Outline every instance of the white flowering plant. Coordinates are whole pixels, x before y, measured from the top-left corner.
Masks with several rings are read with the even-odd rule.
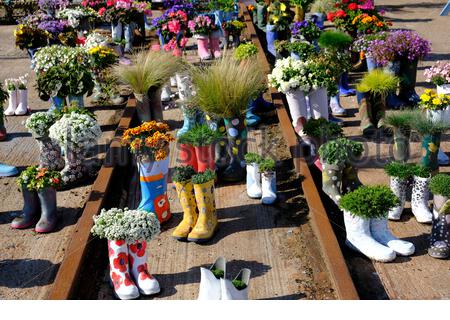
[[[296,90],[301,90],[307,92],[309,92],[312,86],[308,72],[309,62],[305,61],[295,60],[289,56],[288,58],[282,59],[277,60],[274,68],[271,74],[268,75],[269,85],[284,93]]]
[[[28,73],[24,75],[19,77],[17,80],[18,89],[21,90],[25,90],[27,89],[28,79]]]
[[[49,134],[49,128],[60,118],[58,114],[54,112],[36,112],[31,115],[25,122],[25,126],[32,135],[36,137],[47,137]]]
[[[121,209],[117,208],[113,208],[108,210],[103,209],[99,215],[93,217],[94,221],[94,225],[91,230],[92,234],[101,238],[111,240],[122,240],[129,244],[133,244],[137,241],[150,241],[160,233],[160,224],[157,218],[156,214],[148,212],[144,210],[130,210],[127,208]]]
[[[7,79],[5,79],[4,84],[5,82],[5,87],[7,91],[14,91],[18,88],[17,79],[9,78]]]
[[[69,25],[70,26],[74,28],[78,28],[82,19],[94,19],[98,17],[98,13],[96,11],[89,7],[77,7],[75,8],[67,8],[62,10],[58,12],[57,13],[56,17],[60,19],[64,19],[68,21]]]
[[[99,33],[93,32],[87,36],[84,46],[85,49],[88,50],[94,48],[94,47],[105,46],[110,43],[111,43],[112,39],[109,37]]]
[[[59,45],[54,45],[41,48],[37,51],[33,59],[34,65],[34,70],[38,75],[49,70],[52,67],[66,65],[70,68],[77,66],[82,66],[88,68],[90,67],[90,58],[88,53],[86,49],[81,47],[75,47],[75,48]]]
[[[100,127],[95,119],[88,115],[74,112],[65,114],[49,128],[49,137],[55,140],[63,147],[68,147],[72,149],[87,148],[95,144],[102,133]]]

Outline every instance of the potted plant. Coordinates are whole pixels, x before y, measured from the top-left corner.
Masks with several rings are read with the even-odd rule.
[[[3,86],[1,82],[0,85],[0,141],[2,141],[6,139],[6,135],[7,135],[6,129],[4,125],[4,104],[8,97],[8,93],[7,91],[3,89]]]
[[[411,200],[411,206],[412,212],[416,219],[420,223],[432,223],[432,214],[429,208],[429,184],[431,176],[429,167],[420,164],[415,166],[413,170],[413,182]]]
[[[233,43],[233,45],[236,49],[240,44],[240,37],[242,32],[246,27],[246,23],[239,20],[230,20],[232,21],[224,22],[222,25],[222,29],[224,30],[226,43],[228,44],[229,36],[231,35]]]
[[[177,133],[177,138],[183,135],[193,128],[196,124],[203,121],[203,114],[196,106],[191,103],[192,98],[194,94],[194,88],[193,90],[192,80],[189,73],[176,73],[176,86],[177,84],[179,98],[181,102],[181,109],[183,114],[183,118],[184,122],[182,128],[179,129]]]
[[[450,239],[449,235],[450,227],[450,204],[449,200],[450,196],[450,176],[445,174],[438,174],[431,179],[430,184],[430,189],[434,196],[433,219],[433,223],[431,233],[430,244],[428,250],[428,254],[434,258],[445,259],[450,256]]]
[[[305,12],[306,12],[313,1],[314,0],[290,0],[290,4],[294,6],[294,10],[295,14],[294,19],[295,22],[300,22],[305,20]]]
[[[235,59],[239,61],[247,59],[251,57],[253,57],[258,54],[258,49],[255,44],[254,45],[251,41],[246,43],[242,43],[234,50],[233,55]]]
[[[134,299],[138,298],[140,293],[147,295],[153,295],[160,292],[160,286],[158,282],[149,272],[147,266],[147,261],[148,255],[147,244],[160,233],[160,224],[155,214],[139,209],[135,210],[112,208],[108,210],[102,209],[100,214],[93,217],[94,223],[91,232],[93,235],[108,241],[108,254],[110,265],[109,275],[114,289],[114,293],[120,300]]]
[[[95,118],[88,112],[79,112],[76,110],[70,109],[59,118],[49,129],[49,138],[55,140],[62,149],[64,147],[65,165],[61,173],[62,179],[62,183],[67,186],[83,179],[87,173],[87,170],[84,163],[85,153],[88,148],[95,145],[102,132]]]
[[[403,210],[406,199],[406,193],[411,179],[414,175],[415,169],[415,164],[410,164],[398,162],[389,162],[384,168],[385,172],[390,178],[390,188],[392,192],[396,195],[399,200],[399,204],[390,210],[388,216],[390,220],[400,220]]]
[[[262,194],[261,183],[261,173],[259,168],[259,164],[263,161],[261,156],[255,153],[248,153],[244,156],[246,164],[246,170],[247,174],[246,179],[246,188],[248,196],[253,199],[257,199],[261,198]]]
[[[283,49],[290,53],[290,55],[293,59],[298,60],[305,61],[309,59],[315,54],[317,53],[315,46],[308,42],[304,41],[299,41],[289,42],[285,41],[284,44]]]
[[[64,160],[61,154],[61,148],[58,143],[53,140],[49,137],[49,129],[59,118],[61,116],[54,112],[35,112],[25,121],[25,126],[28,130],[38,142],[40,151],[39,166],[41,168],[46,168],[50,170],[57,170],[59,171],[63,169],[65,164]]]
[[[246,268],[242,268],[239,272],[237,276],[231,281],[222,277],[220,278],[221,286],[221,300],[248,300],[248,290],[251,272],[251,270]]]
[[[273,204],[277,198],[276,194],[277,190],[276,185],[276,178],[275,161],[272,159],[268,158],[266,159],[262,159],[259,164],[259,170],[261,173],[261,187],[262,193],[261,200],[262,204],[269,205]]]
[[[18,89],[17,79],[13,79],[11,78],[9,79],[5,79],[5,88],[8,95],[8,106],[6,110],[4,110],[4,115],[10,116],[15,114],[15,110],[16,110],[18,104],[17,97],[18,92],[17,87]]]
[[[52,16],[55,16],[57,10],[62,10],[66,8],[69,4],[69,0],[39,0],[38,3],[39,8],[43,11]]]
[[[244,178],[245,172],[244,154],[246,153],[247,145],[247,133],[244,114],[250,100],[256,98],[263,91],[265,86],[264,75],[257,61],[248,59],[238,62],[231,57],[224,57],[208,68],[202,67],[197,67],[192,70],[192,75],[193,83],[196,89],[196,94],[192,101],[197,105],[207,114],[212,114],[218,117],[224,118],[225,122],[226,131],[228,138],[228,149],[231,160],[229,165],[220,176],[225,181],[239,181]]]
[[[384,119],[386,108],[386,98],[389,92],[395,91],[398,84],[398,78],[382,70],[375,69],[364,76],[357,87],[361,121],[360,127],[363,135],[371,135],[377,127],[381,129],[384,125]]]
[[[31,60],[34,56],[34,55],[39,48],[47,46],[49,37],[50,36],[48,32],[31,25],[23,23],[20,23],[14,31],[15,41],[16,46],[22,50],[26,50]]]
[[[450,95],[450,62],[438,61],[429,68],[424,71],[424,74],[426,82],[431,82],[436,85],[437,89],[437,94],[439,95],[441,94]],[[445,120],[450,122],[450,107],[445,108]]]
[[[57,208],[56,189],[61,185],[61,176],[59,172],[55,171],[51,171],[46,168],[39,168],[36,166],[30,166],[22,172],[17,180],[17,183],[22,192],[24,200],[24,206],[21,215],[12,221],[11,227],[17,229],[23,229],[35,224],[40,212],[40,218],[35,227],[35,231],[39,233],[47,233],[53,231],[57,222]]]
[[[218,48],[217,37],[215,34],[214,37],[211,36],[213,32],[216,32],[220,29],[208,15],[199,15],[192,20],[188,22],[188,26],[190,30],[194,35],[197,40],[198,54],[201,60],[208,60],[212,58],[212,53],[216,58],[220,57],[220,48]]]
[[[354,161],[362,155],[364,149],[362,143],[353,141],[346,138],[336,138],[338,139],[331,140],[321,146],[318,151],[323,169],[322,172],[322,189],[337,205],[339,202],[343,192],[353,190],[356,186],[354,184],[359,184],[352,171]],[[343,181],[344,176],[343,175],[344,169],[347,169],[347,175],[352,179],[347,181]]]
[[[222,298],[221,291],[221,284],[220,279],[225,279],[226,275],[226,265],[227,263],[225,258],[221,256],[217,258],[213,264],[208,268],[200,267],[200,272],[201,276],[199,288],[199,293],[198,300],[219,300]]]
[[[291,42],[294,42],[296,40],[306,41],[310,43],[317,43],[317,39],[321,36],[321,30],[314,21],[306,20],[301,20],[296,22],[295,22],[290,26],[291,36]]]
[[[341,126],[334,122],[330,122],[322,117],[318,119],[311,119],[307,122],[305,124],[303,128],[303,132],[308,136],[312,138],[315,146],[315,149],[319,149],[321,145],[327,142],[327,141],[342,137],[343,133]]]
[[[430,89],[426,89],[424,93],[420,97],[419,108],[426,112],[427,117],[434,122],[442,122],[446,121],[445,113],[445,109],[447,108],[450,103],[450,95],[441,94],[437,94],[434,90]]]
[[[176,139],[169,133],[169,126],[163,122],[149,121],[137,127],[126,130],[122,137],[122,143],[128,146],[131,152],[137,159],[140,176],[141,198],[138,209],[142,209],[156,214],[160,222],[163,223],[170,219],[171,215],[169,202],[167,196],[167,176],[169,168],[169,144]]]
[[[209,169],[205,171],[192,176],[192,182],[194,186],[195,197],[199,214],[197,221],[194,227],[188,235],[187,240],[191,242],[200,243],[206,242],[212,238],[218,226],[217,214],[216,213],[215,199],[214,182],[216,178],[215,172]]]
[[[161,102],[161,88],[175,72],[179,71],[180,63],[178,58],[164,52],[148,51],[143,51],[136,54],[132,57],[133,64],[129,65],[116,65],[113,69],[114,74],[122,81],[131,86],[137,102],[136,106],[140,122],[146,122],[152,120],[162,120],[163,116]]]
[[[196,224],[198,216],[196,199],[195,198],[194,187],[192,181],[192,177],[197,173],[192,166],[179,166],[174,168],[172,176],[172,180],[176,188],[179,200],[183,210],[183,219],[175,229],[171,235],[176,239],[182,241],[186,241],[190,233]]]
[[[287,37],[286,30],[287,32],[291,19],[290,9],[288,3],[277,0],[272,2],[267,9],[268,14],[268,18],[266,28],[266,33],[267,49],[270,54],[274,57],[276,57],[276,51],[274,45],[275,40],[285,40]]]
[[[310,12],[313,16],[314,17],[316,17],[316,22],[320,28],[323,28],[325,20],[325,18],[328,12],[332,12],[334,9],[335,1],[333,0],[314,0],[311,5]]]
[[[265,1],[263,0],[257,0],[256,3],[256,12],[254,15],[254,22],[257,27],[261,30],[266,30],[267,18],[267,5]]]
[[[414,112],[407,110],[403,110],[401,111],[388,111],[384,119],[384,122],[387,128],[391,129],[393,132],[393,141],[394,139],[393,152],[394,160],[405,163],[408,161],[410,154],[410,143],[409,143],[411,132],[411,123],[414,118]]]
[[[375,69],[381,67],[377,64],[376,64],[371,55],[369,49],[371,43],[376,40],[384,40],[388,36],[388,32],[382,32],[384,31],[372,34],[365,34],[359,35],[357,39],[353,42],[351,48],[353,52],[357,52],[360,54],[360,58],[361,64],[365,60],[367,67],[369,72]]]

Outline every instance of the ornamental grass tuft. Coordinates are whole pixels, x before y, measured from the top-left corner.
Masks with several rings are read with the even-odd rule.
[[[394,91],[397,87],[399,82],[398,78],[391,74],[379,69],[375,69],[365,75],[357,86],[357,91],[365,93],[367,92],[375,96],[379,96],[383,99],[387,96],[389,92]]]

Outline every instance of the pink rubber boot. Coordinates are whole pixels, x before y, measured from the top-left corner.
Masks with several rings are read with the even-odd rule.
[[[207,36],[201,35],[197,35],[196,38],[197,38],[198,54],[201,60],[207,60],[211,59],[211,54],[209,48],[209,39]]]
[[[214,58],[216,58],[216,59],[221,57],[220,44],[220,32],[216,31],[210,34],[210,42],[211,50],[213,54]]]

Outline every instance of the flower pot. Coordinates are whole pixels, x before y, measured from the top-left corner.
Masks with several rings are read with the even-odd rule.
[[[125,24],[123,29],[125,41],[126,41],[125,48],[126,49],[124,49],[126,53],[131,53],[131,52],[133,48],[133,38],[134,40],[133,31],[134,29],[132,25],[130,24]]]
[[[400,62],[400,81],[399,98],[411,105],[416,105],[421,101],[415,90],[416,83],[417,71],[418,60],[410,61],[406,59],[402,59]]]
[[[187,180],[189,181],[175,182],[174,183],[176,189],[179,201],[183,210],[183,219],[173,232],[172,236],[178,240],[186,241],[191,230],[195,227],[198,217],[197,204],[195,199],[194,188],[192,180]]]
[[[161,96],[161,88],[149,91],[149,94],[139,94],[135,93],[136,101],[136,107],[138,118],[141,123],[153,120],[159,121],[163,120],[163,114],[160,96]]]
[[[432,171],[438,170],[439,166],[438,162],[438,158],[437,158],[440,145],[441,135],[440,133],[438,134],[434,134],[424,135],[422,138],[421,154],[422,154],[421,164],[427,167]]]
[[[215,195],[214,180],[211,180],[202,184],[194,184],[194,192],[199,214],[196,224],[188,236],[187,241],[199,243],[205,242],[212,238],[218,226],[218,221],[216,212]]]
[[[307,106],[304,92],[298,89],[294,91],[290,91],[286,93],[286,97],[288,104],[290,113],[292,120],[292,124],[297,134],[301,131],[306,120],[307,116]]]
[[[196,172],[200,172],[198,170],[198,162],[195,149],[192,145],[186,144],[178,144],[179,146],[179,150],[178,163],[183,166],[192,166]]]
[[[37,224],[36,223],[35,231],[39,233],[47,233],[53,231],[56,225],[57,221],[57,206],[56,189],[49,187],[38,191],[38,195],[41,207],[41,217]]]
[[[366,56],[366,57],[365,61],[366,59],[367,68],[369,72],[375,69],[379,68],[379,67],[373,59],[373,58]]]
[[[167,192],[167,178],[169,166],[169,155],[166,159],[159,161],[139,161],[138,165],[140,177],[141,196],[141,200],[137,209],[142,209],[156,214],[160,223],[164,223],[171,218],[170,205],[166,192]]]
[[[446,110],[426,110],[426,115],[428,119],[435,123],[437,123],[444,122],[446,119]]]
[[[65,102],[65,98],[63,97],[58,96],[55,96],[51,97],[51,105],[48,111],[50,112],[54,110],[61,110],[64,106]]]
[[[212,58],[212,56],[210,52],[210,44],[209,42],[210,40],[208,35],[203,35],[197,34],[199,35],[194,35],[197,40],[197,42],[198,54],[201,60],[208,60]]]
[[[279,36],[278,35],[278,31],[276,30],[276,26],[274,25],[267,24],[266,27],[266,33],[267,49],[270,54],[275,58],[277,55],[276,49],[274,44],[277,39],[278,41]]]
[[[394,128],[394,139],[393,154],[395,161],[404,162],[405,164],[408,160],[410,155],[410,143],[409,143],[411,131],[407,129],[401,128]]]
[[[304,20],[305,18],[305,13],[302,7],[297,5],[295,6],[294,7],[294,11],[295,15],[294,18],[294,22],[300,22]]]
[[[122,23],[118,21],[113,21],[115,22],[111,22],[111,36],[113,41],[118,40],[120,41],[122,39],[123,33],[123,27]]]
[[[220,42],[221,33],[218,29],[218,31],[214,31],[210,34],[209,38],[210,48],[213,55],[216,59],[221,57]]]
[[[436,194],[434,196],[433,221],[430,240],[430,244],[428,249],[428,253],[431,257],[441,259],[447,259],[450,255],[450,239],[449,235],[450,231],[450,212],[448,209],[448,203],[449,199],[444,196]]]
[[[39,168],[46,168],[49,170],[55,170],[59,171],[63,169],[65,164],[64,160],[61,154],[61,147],[54,141],[47,136],[45,137],[36,137],[39,147],[40,151],[39,156]]]
[[[11,227],[15,229],[22,229],[30,227],[34,223],[36,222],[36,219],[40,211],[40,207],[38,195],[36,191],[31,191],[27,189],[25,185],[23,185],[22,188],[23,204],[24,202],[23,208],[21,214],[12,221]]]
[[[203,146],[195,146],[195,154],[197,159],[198,167],[198,172],[203,172],[207,170],[205,169],[211,169],[209,170],[215,171],[215,146],[216,145],[212,144],[211,145]]]

